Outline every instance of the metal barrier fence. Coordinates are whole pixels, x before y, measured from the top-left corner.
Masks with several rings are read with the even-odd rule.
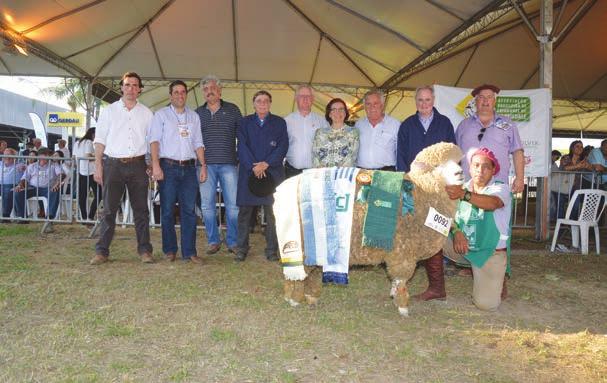
[[[87,157],[70,159],[60,158],[55,154],[50,157],[37,157],[17,155],[0,155],[2,164],[0,168],[2,211],[3,218],[21,222],[44,222],[42,232],[47,231],[52,223],[69,223],[76,222],[91,226],[91,237],[95,234],[99,224],[100,212],[103,208],[102,188],[93,180],[93,159]],[[551,175],[550,190],[550,219],[552,224],[559,218],[564,217],[571,196],[575,190],[605,188],[607,184],[601,183],[602,174],[593,172],[575,172],[553,171]],[[513,228],[534,228],[536,223],[537,178],[526,177],[524,192],[514,195]],[[151,227],[160,227],[160,219],[161,215],[157,182],[150,180],[150,187],[148,191],[148,205]],[[134,225],[128,192],[125,191],[115,223],[124,226]],[[220,190],[218,185],[217,198],[217,214],[221,227],[224,223],[223,210],[224,206]],[[22,173],[26,173],[27,185],[22,185],[21,178]],[[264,224],[264,213],[260,211],[260,223]],[[197,215],[202,218],[199,204],[197,204]],[[20,186],[27,186],[22,191]],[[204,225],[197,225],[202,229]]]
[[[14,220],[25,223],[30,222],[44,222],[43,231],[49,230],[51,223],[71,223],[73,219],[73,179],[72,174],[73,162],[69,159],[62,158],[57,152],[50,156],[24,155],[0,155],[1,164],[0,168],[2,211],[2,218]]]
[[[552,171],[550,179],[550,199],[549,203],[550,211],[550,224],[553,225],[557,218],[564,218],[569,201],[575,190],[582,189],[592,189],[605,188],[607,184],[601,182],[603,176],[599,173],[593,172]],[[513,227],[518,228],[535,228],[536,216],[537,190],[537,178],[533,177],[527,177],[525,181],[525,187],[523,192],[515,195],[515,200],[513,212]]]

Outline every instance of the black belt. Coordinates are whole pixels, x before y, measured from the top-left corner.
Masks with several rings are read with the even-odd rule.
[[[285,168],[286,168],[297,171],[302,171],[305,169],[299,169],[294,167],[287,161],[285,161]]]
[[[145,160],[145,155],[140,155],[142,156],[130,157],[126,157],[120,158],[107,156],[106,158],[109,160],[114,161],[118,161],[122,163],[128,163],[138,161]]]
[[[196,164],[196,160],[195,159],[183,160],[175,160],[167,158],[161,158],[162,161],[164,161],[169,164],[179,166],[193,166]]]
[[[373,170],[390,171],[396,171],[396,170],[395,166],[383,166],[385,167],[377,168],[368,168],[365,170]]]

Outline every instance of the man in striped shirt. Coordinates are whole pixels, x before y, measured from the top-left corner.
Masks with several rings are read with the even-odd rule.
[[[238,210],[236,202],[238,174],[237,167],[236,144],[236,134],[242,115],[237,105],[221,100],[221,83],[218,77],[209,74],[201,80],[201,89],[206,101],[204,105],[196,109],[200,118],[202,134],[205,145],[205,155],[208,177],[206,182],[200,184],[201,208],[203,216],[208,243],[207,254],[215,254],[220,250],[221,244],[216,212],[216,200],[218,183],[221,189],[227,224],[227,232],[225,238],[226,245],[230,252],[235,252],[237,243],[237,232]]]

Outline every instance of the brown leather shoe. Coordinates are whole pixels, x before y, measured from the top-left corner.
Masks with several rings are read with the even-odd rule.
[[[190,257],[191,262],[197,264],[202,264],[203,262],[201,258],[195,255]]]
[[[170,262],[174,262],[176,259],[176,254],[174,253],[167,253],[166,255],[165,253],[165,258]]]
[[[228,247],[228,252],[230,253],[234,253],[235,255],[238,251],[238,247],[236,246],[231,246],[233,247]]]
[[[96,254],[90,261],[90,265],[99,265],[108,262],[108,257],[104,256],[100,254]]]
[[[219,244],[215,244],[209,245],[209,246],[206,251],[206,254],[211,255],[216,253],[220,250],[221,246],[221,243],[217,243]]]
[[[155,262],[154,259],[151,254],[146,252],[140,255],[142,263],[153,263]]]

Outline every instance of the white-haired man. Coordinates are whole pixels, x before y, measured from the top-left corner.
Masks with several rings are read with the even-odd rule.
[[[327,127],[327,123],[324,118],[316,113],[312,112],[312,107],[314,100],[314,96],[313,89],[307,85],[300,85],[295,92],[295,102],[298,109],[285,117],[289,141],[289,148],[286,156],[285,171],[287,179],[300,173],[305,169],[312,168],[312,149],[314,136],[317,129]]]
[[[394,171],[396,165],[397,139],[400,122],[384,112],[385,104],[385,96],[381,90],[371,90],[364,95],[364,105],[366,117],[357,121],[355,127],[359,129],[360,135],[360,144],[357,161],[357,166],[366,169]]]

